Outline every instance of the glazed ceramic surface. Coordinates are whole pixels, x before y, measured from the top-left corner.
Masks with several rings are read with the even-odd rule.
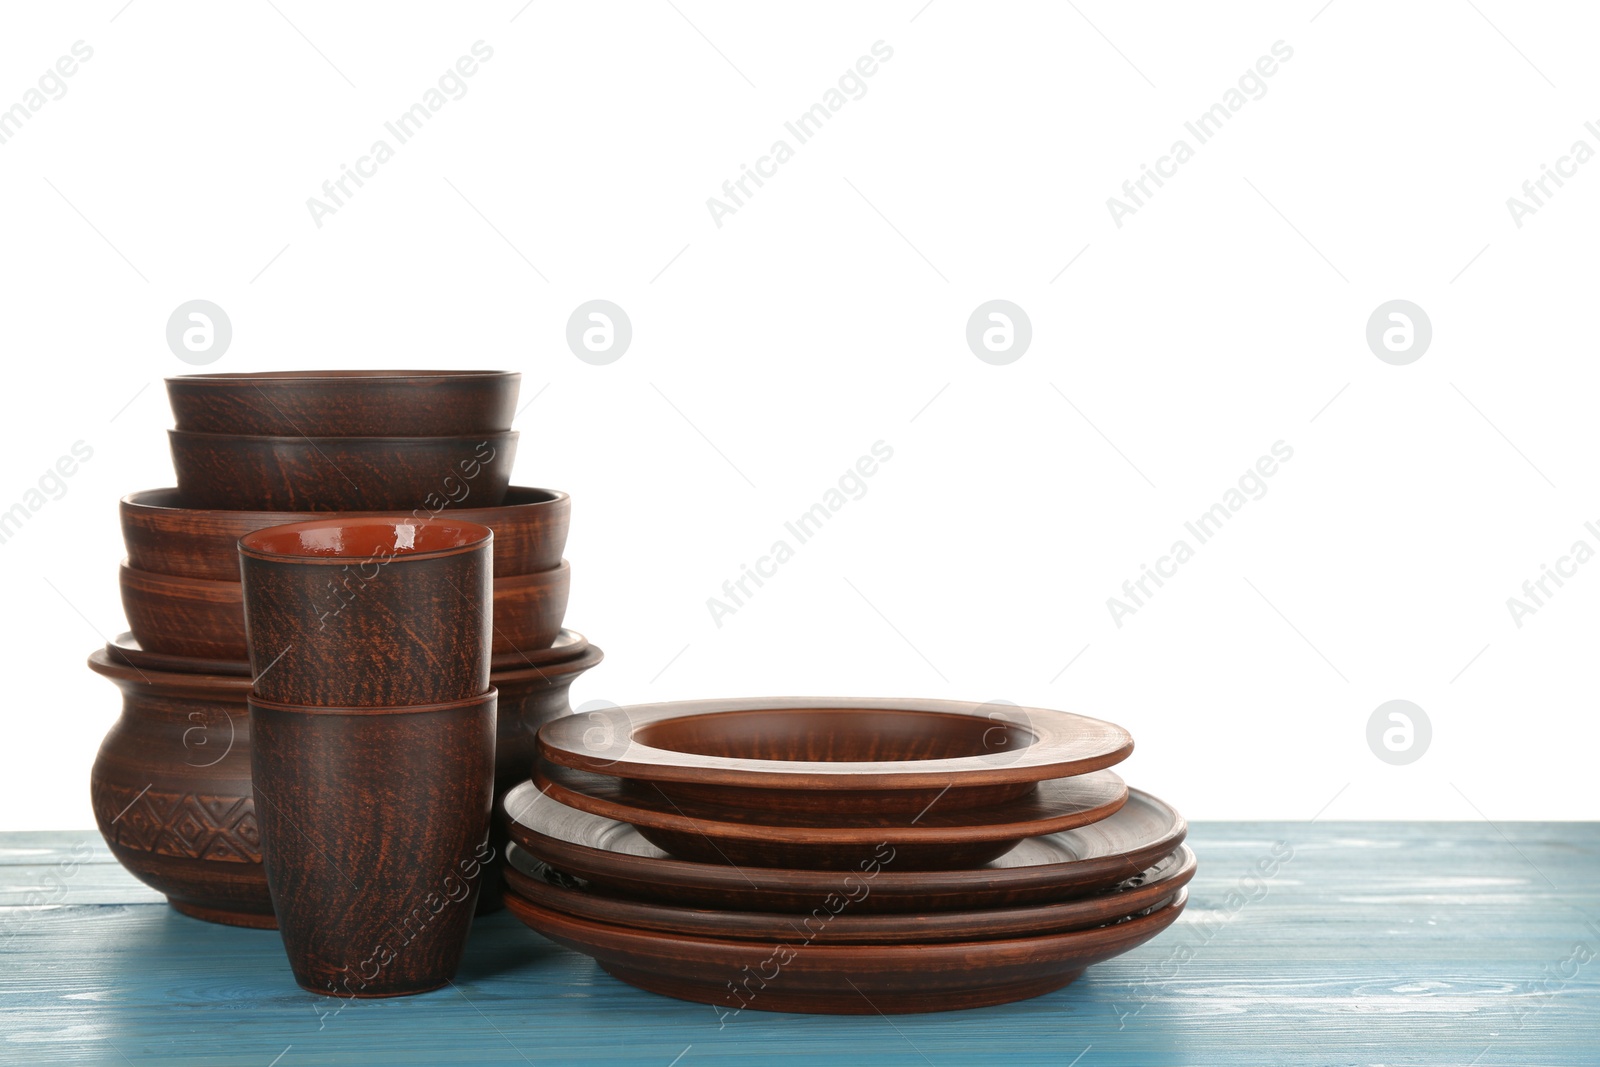
[[[432,370],[408,371],[334,370],[199,374],[166,378],[167,391],[178,430],[212,433],[303,436],[448,436],[505,432],[511,428],[521,377],[516,372]]]
[[[492,534],[486,527],[463,522],[332,518],[269,528],[240,540],[245,616],[256,695],[265,700],[292,704],[393,706],[469,699],[480,695],[489,684],[492,619]]]
[[[1104,820],[1070,831],[1027,839],[993,862],[973,870],[915,871],[898,869],[892,850],[877,850],[857,870],[878,869],[870,896],[852,906],[856,912],[921,912],[1008,907],[1069,899],[1107,890],[1140,873],[1177,848],[1187,833],[1187,823],[1173,808],[1147,792],[1131,788],[1127,804]],[[628,824],[572,808],[544,794],[530,781],[511,789],[503,801],[512,839],[530,854],[609,893],[645,900],[708,908],[808,913],[840,888],[839,872],[755,867],[735,868],[722,863],[698,863],[671,858]]]
[[[511,846],[505,871],[507,889],[528,902],[581,919],[674,934],[772,942],[801,940],[808,944],[882,944],[980,940],[1030,936],[1099,926],[1166,902],[1191,880],[1198,866],[1192,852],[1183,846],[1146,870],[1101,894],[1059,902],[1010,908],[903,914],[858,913],[851,906],[872,893],[873,875],[859,871],[843,877],[834,893],[804,915],[695,908],[646,902],[610,895],[536,860],[517,846]]]
[[[579,809],[634,825],[642,835],[677,858],[736,866],[797,867],[849,871],[886,844],[894,849],[900,869],[953,869],[979,866],[1002,855],[1024,838],[1049,834],[1101,821],[1124,805],[1129,791],[1117,774],[1105,770],[1037,784],[1029,795],[983,808],[942,809],[937,801],[918,814],[842,812],[820,815],[809,812],[751,811],[732,806],[681,803],[661,794],[654,783],[636,783],[541,762],[532,781],[548,797]]]
[[[405,995],[438,988],[455,975],[488,863],[494,861],[489,835],[494,780],[496,693],[451,703],[395,708],[316,708],[273,704],[250,697],[253,790],[260,821],[263,861],[285,948],[298,983],[314,993],[362,997]]]
[[[188,507],[177,488],[141,491],[124,496],[120,503],[121,524],[129,566],[149,573],[238,583],[237,539],[257,530],[317,518],[318,514],[302,511],[217,510]],[[420,522],[440,518],[477,523],[494,529],[494,565],[497,578],[549,570],[560,565],[570,526],[571,498],[563,491],[511,486],[499,508],[478,506],[484,495],[483,485],[459,478],[407,509],[408,516]],[[389,517],[390,512],[341,512],[339,517],[354,519]]]
[[[521,921],[557,943],[593,957],[609,974],[651,992],[719,1006],[723,1018],[746,1010],[831,1014],[887,1014],[941,1011],[989,1006],[1034,997],[1063,987],[1090,966],[1114,958],[1150,940],[1173,923],[1185,907],[1187,891],[1182,889],[1165,905],[1106,926],[1010,939],[884,945],[807,943],[799,935],[769,943],[670,934],[577,918],[508,894],[506,907]]]
[[[452,437],[317,437],[190,433],[173,429],[168,433],[179,491],[186,502],[196,508],[313,511],[391,510],[410,512],[466,486],[479,493],[479,507],[500,507],[506,495],[517,444],[516,432]]]
[[[246,704],[250,678],[136,669],[99,650],[89,657],[89,668],[116,685],[123,695],[122,713],[102,741],[89,778],[92,807],[102,836],[119,862],[142,881],[167,896],[173,908],[193,917],[239,926],[274,928],[275,919],[261,860],[260,830],[252,794],[250,767],[251,736]]]
[[[554,764],[658,784],[665,795],[678,802],[702,801],[765,811],[918,813],[936,800],[942,809],[983,806],[1025,796],[1037,781],[1085,773],[1114,765],[1133,751],[1129,733],[1113,724],[1063,712],[1001,704],[914,699],[792,697],[708,700],[607,709],[549,727],[541,737],[541,753]]]

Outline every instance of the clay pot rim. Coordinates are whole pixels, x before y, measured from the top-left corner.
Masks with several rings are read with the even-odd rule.
[[[335,516],[267,527],[238,538],[238,548],[241,555],[260,561],[316,566],[343,566],[373,562],[399,563],[446,558],[480,551],[493,552],[493,530],[483,524],[459,519],[436,518],[422,523],[406,514],[393,512],[360,518]],[[302,531],[391,527],[397,525],[412,526],[428,531],[448,531],[454,529],[463,540],[435,548],[382,554],[370,551],[347,554],[318,554],[294,552],[265,547]],[[217,580],[195,579],[226,584]]]
[[[414,447],[435,446],[448,442],[488,441],[492,439],[503,440],[520,437],[520,431],[511,430],[482,433],[427,436],[423,435],[338,436],[320,435],[275,435],[220,433],[168,429],[169,438],[187,438],[218,441],[222,440],[282,446],[324,445],[330,448],[345,448],[370,444],[399,447],[407,446]],[[236,510],[232,509],[207,509],[212,510]]]
[[[570,573],[571,563],[564,558],[557,566],[543,570],[517,575],[508,575],[494,579],[497,594],[502,588],[508,589],[523,586],[533,586],[559,580],[559,576],[564,573]]]
[[[425,714],[447,712],[477,707],[498,700],[498,688],[492,684],[484,693],[471,697],[453,701],[413,705],[331,706],[298,705],[264,700],[250,693],[248,700],[251,707],[275,712],[311,715],[366,716]]]
[[[491,672],[491,683],[496,686],[521,684],[530,681],[546,681],[557,682],[569,674],[576,676],[598,665],[604,658],[604,651],[598,646],[590,644],[580,635],[579,651],[570,657],[545,664],[495,670]]]
[[[138,513],[153,513],[165,516],[208,515],[245,516],[256,515],[273,517],[262,527],[286,524],[278,520],[279,516],[327,515],[354,518],[394,515],[393,510],[381,511],[345,510],[321,513],[313,512],[246,509],[194,508],[175,503],[153,503],[143,498],[156,494],[170,494],[177,497],[182,492],[176,486],[137,491],[124,495],[119,502],[123,508]],[[463,516],[560,505],[563,501],[570,501],[570,495],[564,491],[538,487],[510,486],[507,490],[508,502],[496,507],[448,508],[431,514],[427,521],[446,515]],[[510,497],[519,494],[544,494],[544,499],[510,502]],[[481,521],[474,518],[466,521]]]
[[[243,695],[251,689],[253,681],[249,674],[239,675],[208,673],[193,673],[140,668],[113,658],[104,647],[91,653],[87,662],[92,671],[120,685],[127,684],[174,691],[236,691]]]
[[[1017,753],[997,752],[940,759],[820,762],[777,760],[712,755],[655,747],[636,740],[635,733],[667,720],[728,712],[864,711],[994,718],[995,704],[921,698],[812,697],[769,697],[694,700],[606,709],[589,714],[603,717],[617,741],[598,757],[585,751],[584,736],[590,725],[554,720],[539,730],[538,753],[555,764],[615,777],[743,787],[830,789],[897,789],[1018,783],[1077,775],[1112,767],[1133,752],[1132,735],[1116,724],[1057,710],[1006,705],[1000,725],[1019,726],[1035,737]]]
[[[302,381],[321,384],[346,382],[361,383],[377,381],[401,381],[412,380],[429,382],[446,381],[456,378],[468,381],[520,378],[521,372],[498,370],[371,370],[348,369],[344,370],[315,370],[199,373],[164,377],[164,383],[211,382],[248,384],[253,381],[293,382]]]
[[[165,584],[190,589],[199,594],[211,588],[223,592],[219,587],[226,587],[230,593],[237,586],[242,597],[242,580],[228,580],[212,578],[199,578],[136,568],[125,558],[119,563],[119,569],[128,573],[132,580],[140,582],[147,586]],[[510,590],[522,585],[533,585],[552,580],[556,572],[571,570],[570,562],[564,559],[557,566],[524,574],[497,576],[493,578],[494,591]],[[287,557],[250,553],[253,558],[274,562],[313,563],[320,561],[330,564],[347,564],[371,561],[379,557],[338,556],[333,557],[291,556]],[[405,559],[431,558],[425,553],[407,553]],[[385,513],[372,513],[379,517]]]

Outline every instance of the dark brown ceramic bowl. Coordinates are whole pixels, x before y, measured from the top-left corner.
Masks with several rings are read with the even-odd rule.
[[[374,997],[409,995],[440,987],[453,977],[462,954],[486,867],[493,859],[489,837],[495,767],[496,691],[465,700],[407,707],[303,707],[250,699],[252,784],[261,830],[262,857],[280,930],[297,983],[310,991],[333,996]]]
[[[427,500],[459,495],[464,485],[484,507],[501,507],[507,492],[518,436],[515,432],[465,436],[411,437],[313,437],[191,433],[168,431],[179,491],[191,506],[204,509],[247,509],[301,511],[406,511],[427,507]]]
[[[943,812],[1024,799],[1039,781],[1096,771],[1117,764],[1133,750],[1132,737],[1115,724],[1065,712],[1003,704],[905,698],[774,697],[688,701],[607,709],[582,722],[555,722],[541,734],[541,754],[555,764],[653,784],[665,796],[679,803],[705,803],[763,813],[858,813],[915,814],[936,803]]]
[[[340,707],[433,704],[475,698],[489,686],[492,622],[492,532],[482,525],[439,518],[423,524],[402,515],[385,519],[331,518],[268,528],[245,536],[239,542],[246,628],[256,696],[275,703]]]
[[[212,510],[188,507],[176,488],[136,492],[124,497],[120,505],[121,524],[129,565],[143,571],[173,576],[239,582],[238,539],[256,530],[316,518],[315,512]],[[495,531],[494,558],[497,578],[549,570],[560,565],[570,526],[571,498],[564,492],[539,488],[510,487],[500,507],[478,507],[483,488],[473,482],[462,482],[452,498],[442,490],[410,511],[413,518],[424,521],[437,517],[480,523]],[[368,518],[389,512],[342,512],[344,518]]]
[[[251,789],[251,735],[246,703],[250,678],[141,669],[114,660],[103,649],[89,656],[89,669],[113,682],[123,692],[122,714],[102,741],[89,780],[92,807],[100,830],[117,861],[144,883],[166,895],[173,908],[192,917],[230,925],[272,929],[276,924],[260,852],[260,832]]]
[[[937,803],[916,814],[851,811],[827,812],[771,810],[678,801],[659,792],[655,783],[637,783],[539,761],[531,782],[553,801],[635,826],[644,837],[677,858],[704,863],[722,863],[738,868],[765,867],[852,871],[886,846],[894,850],[896,868],[910,870],[953,870],[977,867],[1000,857],[1026,838],[1051,834],[1101,821],[1119,810],[1129,798],[1126,785],[1113,771],[1105,770],[1041,783],[1026,797],[987,806],[946,810]]]
[[[589,883],[569,876],[512,844],[507,854],[504,874],[507,890],[527,901],[577,918],[673,934],[792,944],[883,944],[948,942],[1031,936],[1099,926],[1165,903],[1190,881],[1198,868],[1193,852],[1182,846],[1147,869],[1104,893],[1068,900],[1016,907],[905,914],[862,913],[851,910],[852,903],[871,894],[874,877],[860,871],[841,883],[833,902],[820,902],[807,914],[739,911],[646,902],[610,895]]]
[[[244,638],[241,585],[236,582],[217,582],[178,578],[137,570],[123,563],[118,571],[121,598],[131,634],[145,652],[212,661],[234,661],[248,659]]]
[[[163,656],[169,662],[152,664],[159,669],[194,669],[229,674],[233,665],[243,663],[247,674],[249,655],[244,622],[243,586],[240,582],[184,578],[138,572],[124,564],[121,575],[123,600],[133,646],[113,652],[116,657],[143,666],[140,656]],[[498,577],[493,582],[494,605],[491,670],[516,669],[552,661],[551,646],[561,631],[570,589],[570,566],[563,561],[557,568],[535,574]]]
[[[1182,888],[1165,905],[1114,923],[1084,930],[994,940],[876,945],[769,943],[666,933],[573,917],[509,894],[505,904],[520,921],[557,943],[590,956],[612,976],[651,992],[717,1006],[722,1021],[744,1009],[825,1014],[889,1014],[955,1010],[1007,1003],[1051,992],[1073,981],[1087,967],[1130,951],[1172,925],[1184,908],[1188,891]]]
[[[133,667],[143,671],[151,671],[249,677],[251,672],[248,658],[233,660],[204,659],[147,650],[129,631],[118,635],[106,644],[105,653],[111,661]]]
[[[299,436],[452,436],[501,433],[510,430],[520,384],[520,374],[506,371],[384,370],[336,370],[202,374],[166,378],[166,387],[178,430],[207,433]]]

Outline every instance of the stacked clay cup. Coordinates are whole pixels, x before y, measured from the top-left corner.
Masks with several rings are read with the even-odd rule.
[[[480,524],[493,530],[492,684],[498,689],[497,796],[526,778],[539,725],[569,711],[570,684],[603,657],[582,635],[563,628],[571,574],[563,558],[572,504],[565,492],[506,485],[516,439],[511,427],[520,375],[493,371],[318,372],[198,375],[168,379],[167,387],[178,428],[172,443],[181,486],[131,493],[119,505],[126,557],[119,572],[128,629],[90,657],[90,667],[122,690],[122,714],[103,742],[89,783],[97,822],[117,860],[188,916],[234,925],[272,928],[277,925],[262,864],[259,819],[251,782],[252,742],[246,700],[252,684],[237,541],[258,530],[322,517],[357,520],[401,516],[421,524],[437,518]],[[396,438],[415,438],[428,456],[425,478],[404,485],[374,473],[369,459]],[[309,441],[328,469],[283,460],[219,459],[233,451],[282,456]],[[499,907],[500,865],[483,874],[479,912]],[[496,857],[504,853],[506,828],[500,821],[491,836]]]
[[[435,989],[452,979],[465,946],[485,868],[493,859],[489,833],[493,797],[497,693],[489,684],[492,628],[493,531],[476,523],[400,516],[385,519],[322,519],[259,530],[238,542],[254,685],[249,697],[253,787],[267,881],[291,965],[302,988],[338,996],[396,996]]]

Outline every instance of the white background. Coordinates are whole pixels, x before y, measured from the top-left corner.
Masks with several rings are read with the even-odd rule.
[[[83,660],[123,623],[117,591],[119,495],[172,483],[162,376],[186,372],[163,336],[172,309],[200,297],[227,309],[235,339],[214,370],[368,367],[516,368],[524,374],[516,482],[572,492],[574,591],[568,619],[609,654],[575,689],[573,702],[791,693],[952,696],[1068,708],[1125,723],[1139,744],[1125,774],[1197,818],[1597,818],[1593,646],[1600,563],[1585,568],[1518,629],[1505,603],[1598,520],[1593,256],[1600,162],[1590,163],[1518,229],[1505,202],[1600,119],[1592,12],[1504,3],[1147,5],[815,4],[789,9],[683,0],[596,5],[514,0],[448,12],[417,4],[344,11],[293,0],[234,5],[113,0],[93,5],[9,5],[0,20],[0,106],[11,106],[78,40],[95,54],[0,151],[0,272],[7,374],[0,510],[12,506],[80,439],[94,455],[0,552],[6,678],[0,828],[89,827],[87,772],[119,697]],[[1145,607],[1116,627],[1105,604],[1280,439],[1294,457]],[[716,627],[706,604],[880,439],[894,458],[743,607]],[[495,54],[448,104],[319,230],[305,205],[481,39]],[[881,39],[894,57],[720,229],[705,205]],[[1105,205],[1281,39],[1294,57],[1120,229]],[[1408,367],[1380,362],[1364,341],[1372,310],[1396,297],[1417,302],[1433,321],[1432,347]],[[566,349],[566,318],[593,297],[625,307],[635,339],[616,364],[591,367]],[[982,363],[964,341],[968,315],[994,297],[1015,301],[1032,319],[1032,346],[1010,366]],[[1368,750],[1368,716],[1396,697],[1425,708],[1434,736],[1421,760],[1392,767]]]

